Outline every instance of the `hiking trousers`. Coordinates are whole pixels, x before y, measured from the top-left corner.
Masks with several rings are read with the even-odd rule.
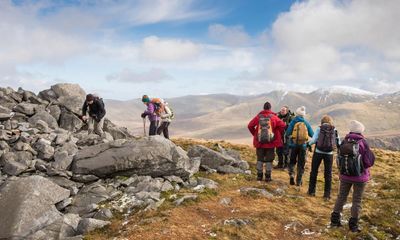
[[[306,150],[301,144],[300,146],[296,146],[292,148],[291,149],[290,159],[289,168],[289,176],[294,179],[294,168],[297,163],[297,169],[296,182],[297,186],[302,184],[302,177],[304,173],[305,164],[306,158]]]
[[[340,181],[339,193],[333,211],[337,213],[341,213],[346,202],[351,188],[353,187],[353,195],[352,199],[351,216],[353,218],[359,218],[360,212],[362,208],[361,203],[362,203],[362,199],[365,189],[367,183],[366,182],[362,183],[348,182],[344,181]]]
[[[288,157],[289,153],[289,148],[287,144],[285,144],[281,147],[278,147],[276,150],[276,152],[278,156],[278,166],[281,167],[285,167],[289,165]]]
[[[273,148],[258,148],[256,149],[257,159],[257,171],[258,173],[262,173],[263,172],[263,168],[264,162],[266,165],[266,172],[267,172],[271,173],[272,169],[272,163],[275,157],[275,149]]]
[[[332,170],[333,158],[333,154],[326,154],[314,152],[312,160],[312,165],[311,169],[309,186],[308,193],[311,194],[315,194],[316,189],[316,185],[319,167],[322,161],[324,162],[324,178],[325,182],[324,193],[324,197],[329,198],[330,198],[332,181]]]
[[[156,135],[158,126],[158,121],[151,121],[150,124],[149,132],[149,136],[151,136]]]
[[[157,134],[160,135],[161,135],[162,132],[164,136],[164,137],[168,139],[169,139],[169,132],[168,128],[170,124],[170,122],[162,122],[160,126],[157,131]]]
[[[89,116],[88,123],[88,133],[91,134],[94,132],[100,136],[102,137],[104,133],[103,131],[104,121],[104,116],[98,123],[93,117]]]

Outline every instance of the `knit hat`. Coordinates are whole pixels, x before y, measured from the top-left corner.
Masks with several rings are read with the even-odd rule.
[[[142,102],[146,103],[150,102],[150,98],[146,95],[143,95],[142,100]]]
[[[360,134],[364,132],[365,130],[365,126],[360,122],[355,120],[351,120],[349,126],[349,131],[354,133],[358,133]]]
[[[86,101],[88,102],[93,101],[95,97],[94,96],[93,94],[88,94],[86,97]]]
[[[296,114],[303,117],[306,115],[306,107],[304,106],[302,106],[298,108],[297,107]]]
[[[321,124],[327,123],[331,125],[333,125],[333,121],[332,117],[331,117],[328,115],[324,115],[321,120]]]

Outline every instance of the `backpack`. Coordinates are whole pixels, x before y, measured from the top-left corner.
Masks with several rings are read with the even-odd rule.
[[[103,98],[97,97],[95,97],[95,101],[96,100],[99,102],[103,109],[105,108],[105,104],[104,103]]]
[[[338,165],[340,173],[340,174],[348,176],[361,176],[364,170],[364,165],[362,159],[362,157],[359,151],[359,142],[362,140],[358,141],[357,141],[353,139],[345,139],[341,144],[339,148],[339,152],[337,160]]]
[[[271,122],[271,118],[273,115],[271,114],[267,116],[260,114],[259,117],[258,136],[258,141],[263,144],[269,143],[273,142],[275,138],[272,127]]]
[[[318,139],[316,145],[317,149],[324,152],[332,152],[336,146],[336,131],[334,126],[324,124],[320,126],[320,131],[318,137]]]
[[[151,99],[151,104],[152,102],[155,108],[154,111],[156,115],[160,116],[164,111],[164,104],[162,99],[158,98],[155,98]]]
[[[308,130],[306,124],[303,122],[297,122],[294,126],[291,137],[294,144],[295,143],[297,145],[301,145],[305,144],[308,140]]]

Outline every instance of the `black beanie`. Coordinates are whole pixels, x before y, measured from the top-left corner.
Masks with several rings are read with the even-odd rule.
[[[267,101],[264,105],[264,110],[270,110],[271,108],[271,104],[268,102]]]

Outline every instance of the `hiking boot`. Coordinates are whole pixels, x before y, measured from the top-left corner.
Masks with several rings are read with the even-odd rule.
[[[341,217],[340,213],[332,212],[331,215],[331,227],[340,227],[342,226],[341,221]]]
[[[315,197],[315,192],[308,192],[307,194],[310,196]]]
[[[266,173],[265,178],[266,183],[267,182],[271,182],[272,180],[270,171],[269,173]]]
[[[352,216],[349,220],[349,230],[352,232],[361,232],[361,231],[358,226],[358,218],[354,218]]]
[[[324,199],[324,201],[329,202],[331,198],[329,197],[323,197]]]
[[[294,177],[290,177],[290,185],[295,185]]]
[[[262,181],[263,177],[263,173],[261,172],[262,173],[257,173],[257,181]]]

